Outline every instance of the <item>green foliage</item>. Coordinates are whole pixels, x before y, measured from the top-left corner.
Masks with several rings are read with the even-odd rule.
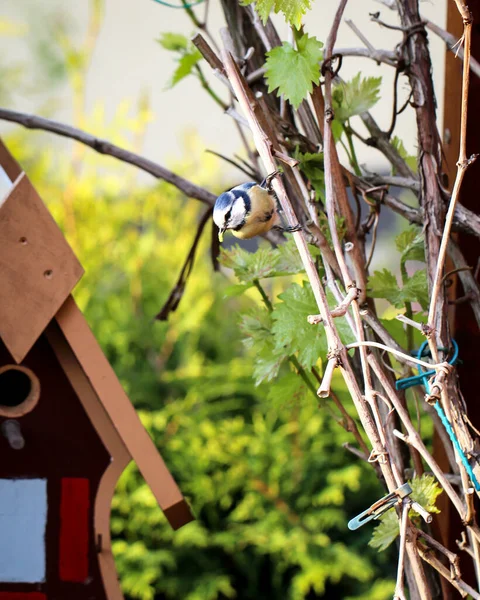
[[[391,140],[392,146],[398,151],[400,155],[405,161],[407,165],[412,171],[412,172],[416,173],[418,168],[417,162],[417,158],[414,156],[409,154],[406,149],[401,139],[397,136],[393,136]],[[392,167],[392,174],[395,175],[396,173],[394,167]]]
[[[202,55],[198,50],[186,37],[181,34],[168,33],[164,33],[158,41],[161,46],[167,50],[177,53],[178,57],[178,66],[174,73],[168,86],[170,88],[174,87],[176,84],[193,72],[196,66],[202,59]]]
[[[265,25],[272,10],[276,13],[282,12],[287,22],[298,29],[300,28],[303,15],[311,8],[311,4],[313,0],[243,0],[240,4],[247,6],[255,2],[255,9]]]
[[[256,309],[242,315],[240,328],[244,336],[243,342],[245,346],[255,352],[256,358],[252,371],[256,386],[265,381],[268,382],[276,378],[283,363],[288,358],[288,354],[283,348],[277,349],[275,345],[275,340],[272,334],[272,318],[270,313],[264,309]]]
[[[397,308],[403,308],[406,302],[418,302],[421,306],[423,310],[427,310],[429,301],[426,274],[426,270],[419,270],[409,277],[403,287],[400,287],[394,274],[386,268],[376,272],[368,279],[369,295],[374,298],[381,298],[385,299]]]
[[[207,238],[202,244],[183,302],[168,324],[151,322],[177,276],[180,262],[188,250],[200,208],[163,184],[147,187],[136,184],[133,195],[128,170],[92,153],[85,153],[82,173],[73,179],[68,161],[49,150],[36,147],[25,132],[7,141],[65,231],[87,272],[74,293],[90,324],[167,463],[193,507],[198,520],[176,532],[171,530],[151,493],[132,463],[123,474],[113,501],[111,526],[114,552],[123,590],[128,599],[214,600],[271,598],[280,600],[320,597],[356,597],[363,595],[386,569],[385,558],[364,551],[366,535],[351,537],[345,525],[367,499],[380,495],[374,472],[363,463],[355,464],[339,447],[350,438],[319,405],[311,388],[317,384],[307,372],[307,384],[289,365],[285,348],[276,356],[272,313],[248,296],[224,300],[227,281],[219,276],[214,281],[207,257]],[[289,276],[277,278],[263,266],[264,262],[236,248],[225,255],[243,282],[262,276],[272,298],[301,272],[292,241],[272,252],[275,273]],[[121,110],[107,126],[114,141],[122,138],[130,121]],[[215,163],[206,156],[201,168],[188,165],[211,183]],[[73,208],[64,202],[63,189],[73,180]],[[314,308],[308,287],[296,285],[306,297],[305,313]],[[296,294],[288,292],[285,298],[273,302],[277,311]],[[252,375],[267,381],[262,371],[270,374],[270,382],[254,386]],[[98,135],[106,136],[99,118]]]
[[[298,282],[303,272],[292,242],[251,256],[237,248],[222,256],[239,277],[242,293],[261,279],[273,303],[273,312],[261,305],[257,290],[248,291],[244,296],[226,299],[227,283],[221,275],[214,275],[207,259],[209,240],[204,238],[182,302],[167,324],[152,321],[176,280],[181,261],[189,249],[201,209],[165,184],[145,185],[138,182],[134,170],[78,146],[72,161],[67,150],[59,153],[49,137],[35,138],[23,130],[6,141],[26,170],[85,267],[86,274],[75,290],[75,297],[156,444],[192,506],[198,520],[173,533],[134,464],[130,464],[119,481],[113,502],[111,524],[114,554],[123,590],[129,600],[222,600],[226,598],[296,600],[329,597],[386,600],[391,592],[384,578],[390,570],[386,558],[366,549],[366,531],[351,536],[345,523],[381,493],[372,469],[361,461],[357,464],[340,448],[350,438],[319,405],[314,392],[317,384],[308,367],[325,357],[306,349],[313,336],[319,349],[323,327],[306,325],[306,314],[317,311],[310,287]],[[81,126],[122,146],[135,147],[152,115],[144,98],[135,109],[125,101],[108,120],[100,104],[89,114],[80,114]],[[89,56],[86,48],[75,48],[66,42],[57,64],[57,47],[45,57],[72,81],[81,82]],[[166,33],[159,43],[180,57],[173,83],[196,69],[198,56],[184,36]],[[204,156],[200,169],[189,147],[188,160],[178,171],[195,172],[198,184],[215,181],[214,163]],[[302,341],[296,329],[289,341],[279,317],[290,312],[306,334]],[[298,11],[308,3],[280,2],[276,5],[299,24]],[[290,353],[301,358],[306,370],[300,374]],[[348,409],[350,400],[340,385],[337,392]],[[82,106],[81,86],[75,87],[77,105]],[[318,41],[306,54],[320,52]],[[103,3],[95,0],[96,19]]]
[[[371,540],[368,544],[372,547],[375,548],[380,552],[388,548],[395,540],[399,534],[399,524],[397,515],[394,509],[390,509],[381,517],[380,522],[373,531]]]
[[[423,310],[427,310],[429,302],[427,276],[425,269],[416,270],[410,277],[405,269],[405,263],[410,260],[425,261],[423,236],[417,227],[411,226],[395,237],[396,248],[400,253],[400,264],[402,276],[402,286],[399,285],[396,276],[388,269],[377,270],[369,279],[369,295],[374,298],[380,298],[384,299],[397,308],[403,308],[405,303],[418,302]]]
[[[243,284],[242,291],[253,285],[256,281],[261,279],[288,275],[292,275],[304,272],[304,268],[300,258],[294,241],[291,239],[276,248],[267,245],[259,247],[255,253],[249,252],[236,245],[227,250],[221,247],[221,252],[219,260],[222,265],[233,270],[236,277]],[[314,256],[318,255],[318,248],[311,246],[311,249]]]
[[[401,253],[401,264],[405,264],[406,261],[413,260],[425,262],[425,253],[424,238],[419,228],[411,225],[395,238],[396,249]]]
[[[323,153],[300,153],[297,148],[294,155],[294,158],[299,161],[299,168],[305,175],[308,178],[316,193],[316,197],[324,202],[325,200],[325,185],[324,166]]]
[[[440,512],[435,503],[438,496],[443,491],[439,486],[434,477],[429,475],[423,474],[420,478],[415,477],[410,483],[412,490],[411,497],[430,513],[438,513]],[[369,545],[381,552],[390,546],[399,535],[399,524],[397,515],[395,510],[391,509],[382,516],[379,524],[374,529]],[[413,520],[418,520],[419,516],[416,511],[410,510],[409,515]]]
[[[440,513],[440,511],[435,504],[437,498],[443,491],[438,484],[433,476],[424,474],[419,478],[415,478],[410,482],[412,489],[412,498],[430,513]],[[413,514],[417,514],[414,510]]]
[[[283,95],[297,109],[301,103],[312,91],[314,83],[318,83],[320,75],[319,63],[323,55],[322,50],[323,44],[314,37],[304,34],[297,39],[297,49],[285,41],[282,46],[274,48],[267,53],[266,68],[266,77],[268,85],[268,92],[278,89],[277,95]]]
[[[363,78],[359,72],[350,82],[342,82],[335,86],[333,93],[334,109],[335,119],[343,123],[355,115],[359,115],[371,109],[379,99],[380,93],[381,77],[367,77]]]
[[[326,337],[323,327],[311,326],[307,320],[308,315],[318,314],[318,308],[310,284],[304,281],[302,285],[295,283],[291,284],[285,292],[278,296],[282,302],[276,304],[272,315],[274,323],[272,329],[275,339],[275,348],[277,352],[283,350],[290,355],[298,354],[298,359],[301,365],[308,369],[317,364],[319,357],[325,358],[328,350]],[[337,329],[344,343],[349,343],[355,341],[344,317],[336,319]],[[332,307],[336,304],[328,292],[326,293]]]

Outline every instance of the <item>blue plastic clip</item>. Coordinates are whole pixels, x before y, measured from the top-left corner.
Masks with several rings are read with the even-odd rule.
[[[461,460],[476,490],[480,492],[480,485],[464,453],[449,421],[439,401],[433,405],[445,428],[457,453]],[[395,386],[397,390],[403,390],[415,385],[421,384],[425,386],[427,395],[430,393],[429,379],[437,373],[433,370],[423,370],[421,365],[418,365],[419,375],[405,378],[397,380]],[[459,352],[458,345],[452,338],[452,343],[454,350],[452,358],[448,361],[452,366],[457,362]],[[428,346],[428,341],[425,341],[420,347],[417,353],[417,358],[421,359]]]
[[[408,483],[405,483],[394,491],[390,493],[374,503],[367,509],[348,522],[348,528],[351,530],[355,530],[359,528],[369,521],[378,519],[383,514],[395,505],[399,501],[412,493],[412,489]]]

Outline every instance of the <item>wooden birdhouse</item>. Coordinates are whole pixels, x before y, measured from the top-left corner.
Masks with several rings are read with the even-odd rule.
[[[71,295],[71,291],[83,274],[83,269],[29,180],[0,141],[0,180],[8,190],[0,206],[0,600],[117,600],[122,598],[111,550],[109,521],[111,501],[118,478],[131,460],[135,462],[173,528],[178,528],[192,519],[189,508],[175,482],[141,422]]]

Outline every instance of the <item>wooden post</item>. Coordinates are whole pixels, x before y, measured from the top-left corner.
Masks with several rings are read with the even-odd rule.
[[[467,404],[469,417],[476,427],[480,428],[480,407],[475,384],[480,362],[480,331],[469,303],[465,302],[454,309],[450,321],[453,336],[459,345],[461,362],[458,366],[458,371],[461,390]],[[450,190],[455,178],[457,157],[459,151],[462,72],[462,61],[451,52],[447,52],[445,65],[444,114],[443,138],[444,144],[444,170],[448,177],[448,186]],[[480,119],[478,115],[478,107],[480,103],[480,79],[472,73],[470,79],[467,148],[467,155],[480,152]],[[455,540],[459,539],[462,526],[457,515],[446,500],[440,497],[439,507],[442,511],[442,518],[438,522],[443,543],[453,551],[459,551]],[[461,190],[460,203],[475,212],[479,213],[478,192],[478,181],[480,177],[480,162],[477,161],[468,168]],[[454,236],[469,266],[475,270],[480,254],[480,244],[478,239],[460,232]],[[480,0],[469,0],[468,5],[473,15],[472,44],[471,48],[473,57],[480,58]],[[463,26],[455,1],[447,0],[447,30],[458,38],[462,36]],[[435,435],[434,444],[434,454],[438,462],[448,471],[448,462],[439,439]],[[475,587],[475,574],[470,560],[464,560],[462,564],[462,573],[465,580]],[[456,280],[451,289],[451,298],[459,299],[465,294],[460,282]],[[445,598],[458,598],[459,594],[449,589]],[[446,271],[451,270],[452,266],[447,265]]]

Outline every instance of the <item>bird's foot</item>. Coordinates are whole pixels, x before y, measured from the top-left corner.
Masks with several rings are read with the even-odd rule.
[[[273,191],[272,182],[274,178],[281,175],[283,173],[279,170],[275,170],[275,171],[268,175],[259,186],[265,189],[270,193],[274,192]]]

